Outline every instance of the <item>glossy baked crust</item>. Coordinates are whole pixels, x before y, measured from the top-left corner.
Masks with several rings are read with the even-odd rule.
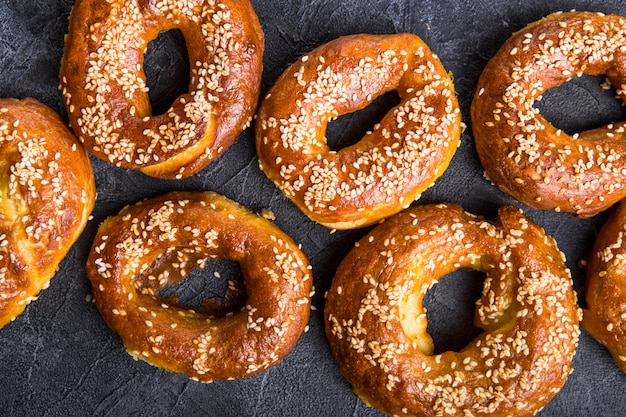
[[[254,374],[274,365],[291,350],[304,330],[309,316],[312,280],[309,262],[295,243],[274,224],[222,196],[209,192],[172,192],[125,208],[117,215],[109,218],[100,227],[87,263],[87,274],[92,283],[95,303],[107,324],[121,336],[130,354],[151,364],[171,371],[184,373],[194,379],[207,382],[217,379],[232,379]],[[215,311],[216,303],[212,300],[195,310],[180,305],[176,299],[165,299],[160,296],[160,290],[183,279],[192,269],[204,267],[207,261],[229,259],[239,263],[243,275],[247,297],[240,308],[232,312]]]
[[[529,25],[512,36],[489,62],[480,78],[471,108],[472,128],[478,154],[488,177],[503,191],[528,206],[536,208],[567,212],[583,217],[589,217],[606,209],[626,195],[624,184],[626,169],[626,159],[621,157],[626,151],[625,123],[620,121],[600,128],[569,135],[550,124],[533,105],[544,92],[582,74],[597,75],[604,73],[626,103],[626,66],[626,19],[620,16],[585,12],[554,13]]]
[[[205,0],[182,1],[140,0],[77,0],[72,10],[61,70],[61,88],[72,127],[82,142],[99,158],[121,167],[141,170],[148,175],[164,178],[182,178],[194,174],[223,153],[250,123],[257,104],[260,87],[264,42],[262,28],[248,0],[223,0],[216,2]],[[144,55],[149,43],[158,36],[159,31],[179,29],[185,37],[191,67],[189,91],[177,98],[164,114],[152,115],[143,68]]]
[[[257,151],[262,171],[311,219],[330,228],[347,229],[370,225],[401,210],[421,195],[446,169],[459,144],[461,127],[461,117],[452,81],[438,58],[418,36],[412,34],[376,35],[359,34],[339,38],[317,48],[301,58],[284,72],[261,103],[255,124]],[[393,90],[400,96],[400,103],[386,114],[382,120],[356,144],[334,152],[327,146],[325,135],[328,122],[334,118],[366,107],[378,96]]]
[[[602,228],[598,235],[591,255],[588,260],[586,286],[585,290],[587,306],[584,312],[582,325],[597,341],[607,347],[616,363],[626,373],[626,243],[624,239],[626,231],[626,203],[621,203]]]
[[[0,99],[0,327],[13,320],[42,289],[47,288],[60,263],[82,232],[94,207],[95,193],[94,175],[87,153],[70,130],[54,111],[33,99]]]
[[[384,221],[358,242],[339,267],[328,292],[325,311],[327,336],[342,373],[363,401],[390,415],[421,416],[531,416],[548,403],[561,389],[571,371],[571,362],[578,344],[580,312],[568,270],[554,240],[516,208],[508,205],[500,209],[497,221],[491,222],[465,212],[457,205],[428,205],[412,207]],[[422,301],[427,290],[441,277],[460,268],[469,268],[486,273],[482,296],[477,302],[474,325],[484,331],[459,352],[449,351],[433,356],[433,340],[427,333],[427,316]]]

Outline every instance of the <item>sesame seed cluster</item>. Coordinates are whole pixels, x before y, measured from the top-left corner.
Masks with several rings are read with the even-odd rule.
[[[250,123],[259,94],[263,47],[263,32],[249,2],[202,0],[102,1],[78,0],[72,11],[61,72],[61,88],[72,127],[82,142],[98,157],[119,167],[141,170],[148,175],[164,178],[184,178],[197,172],[222,153]],[[187,43],[191,66],[189,91],[177,98],[168,110],[160,115],[152,115],[143,67],[144,54],[150,41],[156,38],[160,30],[181,29]]]
[[[33,99],[18,100],[10,99],[0,99],[0,327],[11,321],[22,312],[27,304],[36,299],[39,292],[48,286],[61,261],[71,246],[78,238],[86,224],[95,201],[95,186],[92,169],[86,152],[56,113]]]
[[[577,305],[569,270],[553,239],[512,205],[501,208],[497,222],[490,222],[465,212],[456,205],[424,205],[410,208],[382,223],[357,243],[339,267],[328,292],[325,310],[327,335],[342,372],[362,400],[390,415],[428,416],[456,415],[463,416],[531,416],[547,404],[562,387],[571,371],[571,364],[578,342],[581,311]],[[485,330],[460,352],[449,351],[434,356],[432,340],[426,331],[427,321],[422,302],[425,293],[441,277],[460,268],[472,268],[486,273],[482,295],[477,304],[475,325]]]
[[[626,205],[622,202],[604,225],[598,234],[591,255],[588,260],[585,296],[587,303],[583,318],[582,325],[595,339],[608,348],[615,362],[626,373],[626,248],[626,244],[624,239],[626,231]]]
[[[290,351],[307,325],[313,292],[311,270],[307,259],[294,242],[276,226],[260,216],[253,214],[232,201],[211,192],[172,192],[128,207],[102,224],[94,241],[87,265],[88,276],[93,286],[96,306],[109,326],[121,336],[129,353],[135,357],[168,370],[183,373],[202,382],[239,378],[257,373],[275,364]],[[216,312],[211,299],[197,309],[182,306],[174,299],[161,298],[160,290],[183,279],[194,269],[206,267],[207,261],[229,259],[239,263],[243,274],[247,297],[240,308],[230,308],[228,313]]]
[[[415,200],[444,172],[459,144],[461,124],[461,117],[452,82],[439,60],[421,39],[411,34],[391,35],[355,35],[342,37],[319,47],[301,58],[284,72],[261,103],[256,124],[256,141],[260,167],[271,180],[310,218],[330,228],[345,229],[366,226],[399,211]],[[401,101],[369,132],[355,145],[333,152],[327,145],[325,134],[328,122],[339,116],[365,107],[381,94],[396,90]]]
[[[626,125],[622,122],[609,124],[600,128],[569,135],[556,128],[545,119],[534,105],[544,92],[583,74],[605,74],[621,98],[625,100],[626,72],[621,62],[626,50],[626,19],[620,16],[586,12],[554,13],[520,30],[506,42],[488,64],[480,78],[471,111],[473,131],[477,150],[488,177],[502,190],[530,207],[567,212],[582,217],[589,217],[605,210],[625,196],[626,161],[622,156],[626,150],[623,143]]]

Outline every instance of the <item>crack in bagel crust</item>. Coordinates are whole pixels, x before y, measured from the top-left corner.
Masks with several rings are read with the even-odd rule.
[[[34,99],[17,100],[11,99],[0,99],[0,327],[13,320],[37,295],[42,289],[47,288],[61,261],[82,232],[87,222],[95,201],[95,182],[90,162],[86,152],[56,113]]]
[[[626,123],[621,121],[570,136],[555,127],[545,119],[533,105],[544,92],[582,74],[596,75],[605,74],[626,104],[626,19],[622,16],[583,12],[556,13],[529,25],[512,36],[489,62],[480,78],[471,108],[472,125],[477,151],[487,175],[500,189],[530,207],[567,212],[583,217],[592,216],[606,209],[625,196],[626,160],[622,157],[626,151]]]
[[[327,336],[340,369],[360,398],[387,414],[414,416],[531,416],[548,403],[561,389],[571,371],[571,362],[578,344],[580,311],[577,306],[570,273],[556,244],[545,232],[514,207],[506,206],[500,209],[497,222],[490,222],[465,212],[456,205],[428,205],[413,207],[384,221],[357,243],[339,267],[328,292],[325,310]],[[458,352],[449,351],[434,356],[432,340],[426,331],[427,321],[422,302],[425,293],[439,278],[460,268],[472,268],[486,273],[482,295],[477,304],[474,324],[485,331]]]
[[[312,220],[331,228],[344,229],[366,226],[397,212],[419,197],[446,169],[460,142],[461,117],[452,82],[438,58],[421,39],[411,34],[392,35],[355,35],[342,37],[319,47],[300,59],[283,73],[264,99],[259,109],[256,127],[256,142],[261,170]],[[396,89],[402,101],[356,144],[336,152],[328,149],[325,133],[328,122],[341,115],[364,108],[380,95]]]
[[[599,232],[592,251],[588,261],[585,293],[587,303],[587,307],[584,312],[582,325],[597,341],[607,347],[618,367],[626,373],[626,245],[625,241],[626,225],[626,203],[620,203],[617,209]]]
[[[262,66],[263,32],[249,1],[177,0],[120,0],[112,1],[78,0],[72,11],[61,71],[61,88],[72,127],[83,142],[96,156],[117,166],[141,170],[148,175],[165,178],[182,178],[193,174],[221,155],[250,123],[258,99]],[[144,54],[150,41],[156,38],[160,30],[180,29],[187,44],[191,68],[189,92],[179,96],[163,115],[152,116],[143,69]]]
[[[312,293],[312,277],[308,261],[295,243],[275,225],[222,196],[209,192],[172,192],[128,207],[102,224],[94,241],[87,265],[88,276],[92,284],[96,306],[109,326],[121,336],[130,355],[170,371],[185,373],[193,379],[208,382],[217,379],[233,379],[255,374],[275,364],[291,350],[307,325]],[[161,298],[159,292],[163,287],[181,281],[192,269],[205,267],[207,261],[229,259],[240,264],[248,297],[241,309],[224,314],[213,314],[210,300],[198,309],[184,308],[176,300]]]

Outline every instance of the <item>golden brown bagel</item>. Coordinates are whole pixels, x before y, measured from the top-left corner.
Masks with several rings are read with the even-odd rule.
[[[618,366],[626,373],[626,243],[624,239],[626,231],[626,203],[622,202],[598,234],[592,253],[588,260],[586,287],[586,297],[587,307],[584,311],[582,325],[596,340],[608,348]]]
[[[61,87],[72,127],[84,144],[99,158],[121,167],[141,170],[148,175],[164,178],[182,178],[194,174],[223,153],[249,124],[257,103],[262,69],[263,33],[257,18],[248,0],[222,0],[218,2],[206,0],[77,0],[72,10],[61,70]],[[144,55],[148,45],[162,30],[181,29],[186,42],[191,66],[189,92],[178,97],[163,115],[152,115],[143,68]]]
[[[533,105],[544,92],[582,74],[596,75],[605,74],[626,103],[626,21],[622,16],[583,12],[554,13],[514,34],[488,63],[480,78],[471,108],[472,128],[478,153],[487,175],[501,190],[530,207],[567,212],[583,217],[588,217],[604,210],[626,196],[626,159],[621,157],[626,151],[625,122],[619,122],[571,136],[557,129],[545,119]]]
[[[256,142],[261,170],[311,219],[330,228],[349,229],[372,224],[399,211],[416,199],[444,172],[459,144],[461,124],[461,117],[452,82],[438,58],[419,37],[411,34],[391,35],[355,35],[342,37],[321,46],[301,58],[284,72],[266,96],[259,109],[256,125]],[[364,108],[381,94],[396,90],[402,101],[384,116],[381,122],[357,143],[337,152],[330,150],[326,142],[325,133],[328,122],[338,116]]]
[[[94,207],[95,193],[94,176],[87,153],[61,119],[54,111],[33,99],[18,100],[12,99],[0,99],[0,328],[11,321],[24,310],[26,305],[33,300],[42,289],[47,288],[61,261],[82,232]]]
[[[276,226],[260,216],[253,214],[230,200],[210,192],[173,192],[125,208],[119,215],[107,219],[100,227],[87,263],[87,272],[93,286],[95,303],[107,324],[121,336],[129,353],[151,364],[171,371],[184,373],[194,379],[207,382],[217,379],[232,379],[254,374],[275,364],[290,351],[307,325],[309,315],[312,280],[308,261],[293,241]],[[160,298],[159,291],[165,286],[178,282],[194,268],[202,267],[206,260],[230,259],[240,264],[248,297],[242,308],[229,314],[216,316],[209,311],[211,302],[197,311],[182,307],[176,300]]]
[[[489,222],[465,212],[456,205],[429,205],[413,207],[385,221],[360,240],[340,265],[329,289],[325,311],[327,336],[341,371],[362,400],[389,415],[414,416],[531,416],[548,403],[567,381],[578,340],[580,315],[569,271],[555,242],[538,226],[511,205],[500,208],[498,222]],[[449,351],[433,356],[433,342],[427,331],[427,320],[422,301],[427,289],[441,277],[461,268],[469,268],[486,272],[483,295],[477,302],[474,324],[485,331],[459,352]]]

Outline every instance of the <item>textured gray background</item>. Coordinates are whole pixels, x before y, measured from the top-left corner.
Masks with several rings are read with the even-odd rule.
[[[310,221],[289,203],[259,170],[250,129],[221,158],[194,177],[178,182],[152,179],[93,160],[99,195],[93,220],[65,260],[50,287],[13,322],[0,331],[0,416],[188,416],[380,416],[378,412],[360,403],[338,371],[323,333],[323,297],[338,263],[365,230],[332,233]],[[256,211],[266,207],[276,213],[276,223],[300,244],[313,265],[317,291],[309,329],[285,360],[264,373],[242,380],[204,385],[133,360],[125,352],[119,337],[107,328],[93,305],[85,300],[91,289],[85,274],[84,263],[98,224],[127,204],[171,190],[214,190]],[[342,35],[365,32],[374,33],[414,32],[425,40],[453,74],[465,122],[470,126],[469,107],[478,77],[485,64],[511,33],[553,11],[574,9],[626,13],[626,2],[582,1],[413,1],[403,0],[341,1],[255,0],[254,5],[266,35],[263,86],[265,92],[287,66],[313,47]],[[57,86],[59,66],[72,0],[1,0],[0,5],[0,97],[35,97],[65,116]],[[613,363],[607,351],[583,332],[574,364],[574,371],[564,389],[539,415],[546,416],[624,416],[626,412],[626,377]],[[492,218],[500,205],[514,202],[484,180],[469,128],[447,172],[416,204],[452,201],[475,213]],[[461,348],[471,335],[471,311],[480,291],[481,274],[460,272],[445,278],[428,294],[429,317],[438,350]],[[547,93],[540,106],[547,118],[569,133],[626,118],[625,112],[609,93],[599,90],[597,78],[583,77]],[[581,300],[583,295],[583,274],[577,262],[589,253],[595,234],[607,214],[583,221],[564,214],[524,210],[554,237],[567,258]],[[185,83],[185,53],[180,51],[181,38],[170,33],[156,40],[148,53],[147,72],[154,102],[166,105]],[[329,138],[337,146],[350,142],[379,119],[393,101],[387,98],[361,113],[341,117],[330,125]],[[196,275],[188,296],[191,303],[202,296],[198,287],[211,276],[211,271]]]

